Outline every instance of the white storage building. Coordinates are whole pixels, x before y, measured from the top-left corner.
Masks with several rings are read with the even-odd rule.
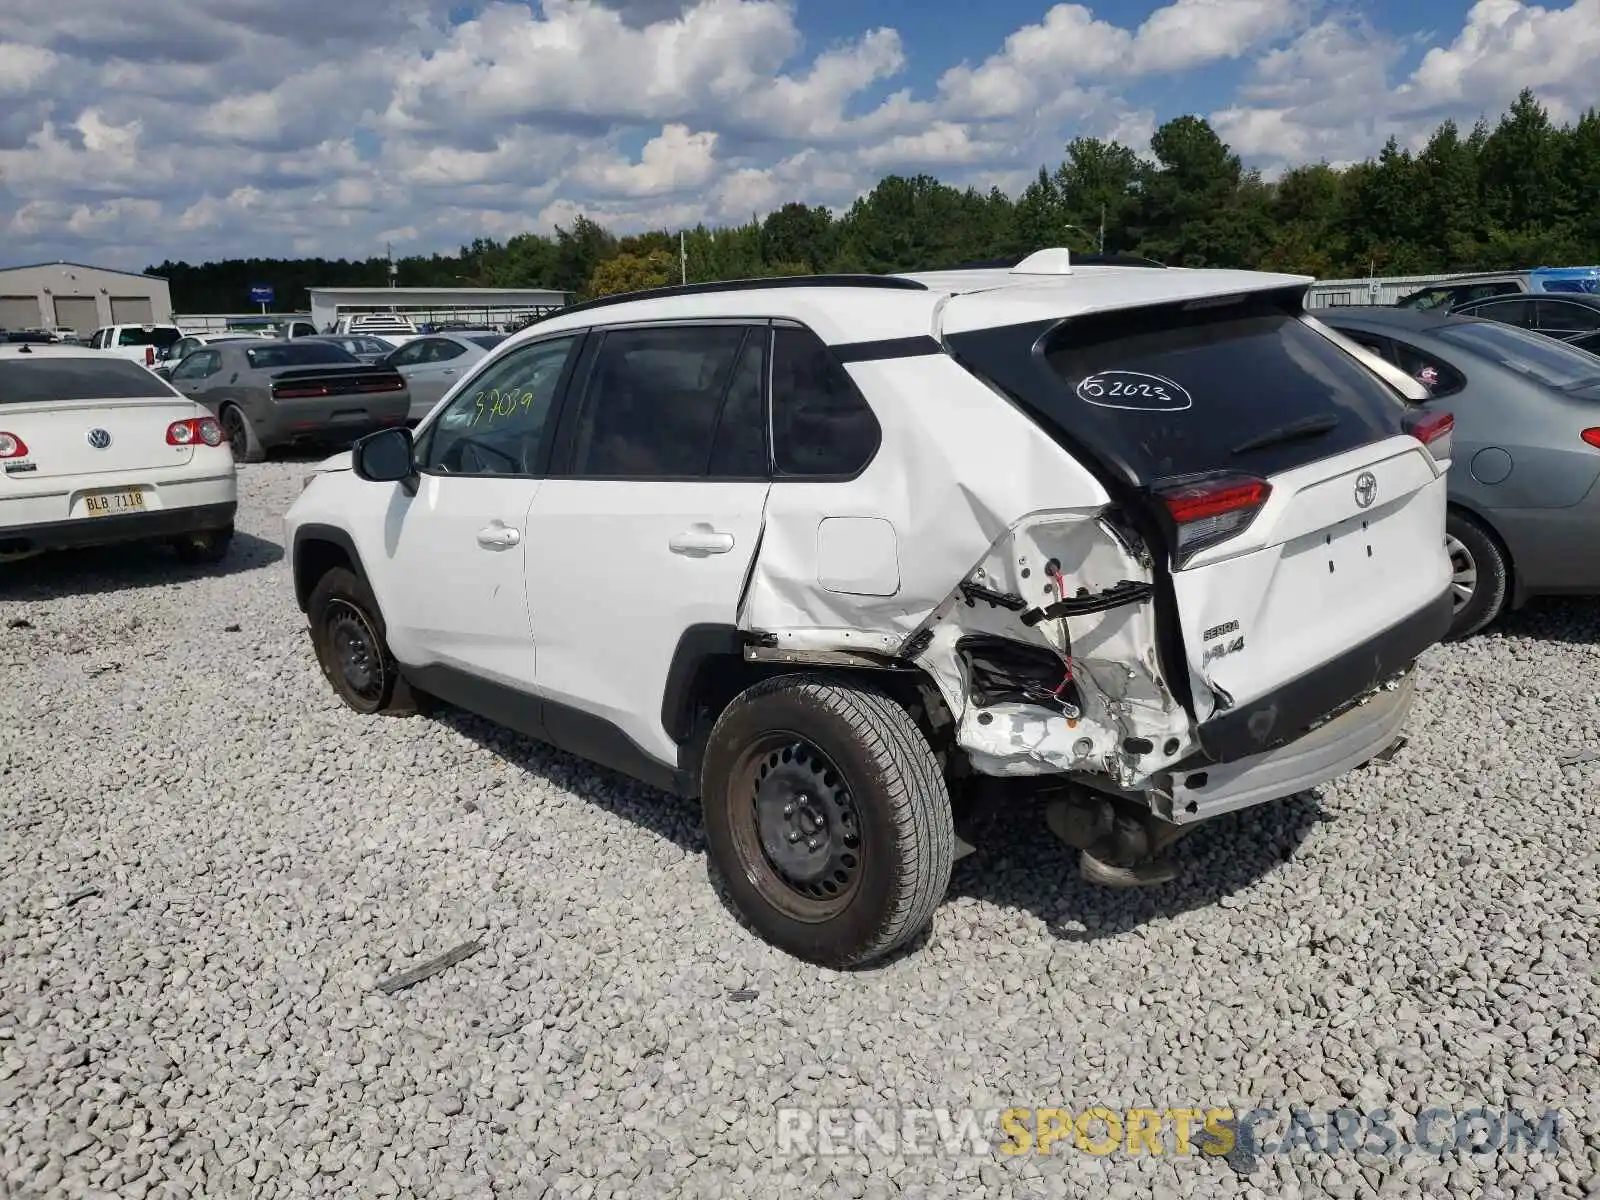
[[[159,277],[68,262],[57,262],[0,268],[0,329],[13,330],[47,328],[68,328],[87,339],[96,329],[113,324],[169,323],[173,315],[168,281]]]

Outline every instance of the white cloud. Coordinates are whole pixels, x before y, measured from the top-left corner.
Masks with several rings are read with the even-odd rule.
[[[912,60],[899,30],[866,26],[832,43],[808,39],[800,0],[349,0],[277,0],[266,6],[227,0],[9,0],[0,60],[0,242],[8,259],[69,257],[137,268],[150,261],[314,252],[359,257],[392,240],[402,252],[445,250],[472,238],[551,228],[587,212],[618,230],[747,219],[792,199],[841,209],[888,171],[930,171],[954,182],[1016,189],[1076,134],[1112,136],[1140,148],[1181,90],[1185,71],[1240,60],[1244,83],[1212,119],[1246,158],[1268,166],[1319,156],[1339,160],[1371,154],[1387,133],[1420,137],[1441,117],[1497,113],[1525,82],[1565,117],[1589,102],[1600,35],[1600,0],[1541,5],[1513,0],[1479,0],[1458,27],[1423,35],[1340,19],[1311,23],[1295,0],[1170,0],[1135,27],[1116,24],[1102,0],[1056,4],[1022,29],[994,31],[960,64]],[[983,10],[944,10],[937,19],[983,25]]]
[[[1448,43],[1427,48],[1409,75],[1395,80],[1395,68],[1407,54],[1406,40],[1359,21],[1329,20],[1312,27],[1288,44],[1263,56],[1233,105],[1210,115],[1219,134],[1240,152],[1273,168],[1320,158],[1339,164],[1370,156],[1392,134],[1405,146],[1418,148],[1443,118],[1469,125],[1481,116],[1494,120],[1524,87],[1531,87],[1556,120],[1569,120],[1594,102],[1593,64],[1600,51],[1600,0],[1575,0],[1566,8],[1548,8],[1513,0],[1479,0],[1466,14],[1464,24]]]
[[[619,156],[611,159],[593,159],[580,163],[571,174],[574,183],[601,197],[641,198],[674,194],[704,187],[714,179],[718,171],[715,150],[718,135],[714,132],[693,132],[684,124],[670,124],[643,146],[639,162],[635,163]]]

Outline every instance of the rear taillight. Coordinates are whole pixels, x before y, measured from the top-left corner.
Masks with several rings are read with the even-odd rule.
[[[1177,535],[1176,558],[1179,567],[1199,551],[1227,540],[1244,531],[1253,521],[1271,494],[1271,485],[1255,477],[1229,476],[1158,489],[1158,494],[1175,526]]]
[[[0,459],[8,459],[25,457],[28,453],[28,448],[21,438],[9,432],[0,432]]]
[[[145,365],[148,367],[153,367],[155,363],[155,352],[152,346],[145,347]]]
[[[306,385],[278,385],[273,388],[273,396],[278,399],[310,398],[326,396],[331,394],[326,386],[318,384]]]
[[[224,438],[219,424],[214,418],[206,417],[176,421],[169,425],[166,435],[167,444],[175,446],[185,446],[200,443],[213,447],[219,446]]]
[[[1581,435],[1583,441],[1592,446],[1600,449],[1600,427],[1585,429]]]
[[[1404,421],[1404,427],[1407,432],[1425,445],[1436,460],[1445,461],[1452,458],[1454,416],[1449,412],[1424,412],[1408,415]]]

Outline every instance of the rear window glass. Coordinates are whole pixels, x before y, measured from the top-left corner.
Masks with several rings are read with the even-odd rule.
[[[339,345],[311,341],[250,348],[244,352],[251,368],[267,368],[334,363],[355,363],[360,360]]]
[[[0,404],[115,399],[173,397],[175,392],[142,365],[121,358],[32,358],[9,356],[0,360]]]
[[[124,328],[119,331],[116,344],[120,346],[149,346],[164,347],[172,345],[182,337],[181,331],[174,327],[162,327],[158,326],[147,329],[141,328]]]
[[[1071,320],[1058,330],[1046,350],[1046,362],[1067,388],[1069,424],[1098,429],[1117,444],[1119,458],[1138,464],[1140,475],[1159,477],[1228,469],[1273,472],[1345,451],[1399,432],[1405,403],[1372,373],[1269,296],[1237,304],[1192,310],[1132,310]],[[1313,436],[1277,441],[1248,450],[1242,447],[1307,418],[1332,417],[1336,423]]]
[[[486,350],[492,349],[505,340],[505,335],[472,335],[467,339],[479,347]]]
[[[1551,338],[1487,321],[1451,326],[1437,330],[1437,336],[1553,387],[1563,388],[1600,381],[1600,358]]]

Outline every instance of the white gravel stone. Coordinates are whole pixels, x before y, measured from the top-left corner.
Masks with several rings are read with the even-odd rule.
[[[1490,636],[1428,652],[1408,749],[1320,792],[1221,820],[1184,844],[1185,878],[1160,892],[1091,890],[1034,813],[985,815],[927,946],[857,976],[810,969],[764,946],[739,927],[709,885],[695,809],[460,714],[408,721],[362,719],[339,705],[316,669],[281,549],[281,518],[308,467],[298,460],[242,468],[239,540],[221,569],[185,569],[159,550],[91,552],[0,568],[0,1194],[138,1196],[1023,1196],[1600,1195],[1600,1044],[1598,764],[1558,765],[1600,742],[1600,603],[1538,603]],[[1561,1154],[1394,1159],[1268,1158],[1245,1177],[1220,1160],[1086,1155],[1061,1142],[1052,1155],[972,1160],[884,1149],[830,1161],[777,1156],[775,1108],[1214,1106],[1561,1107],[1576,1115]],[[473,938],[480,953],[391,998],[375,982]]]

